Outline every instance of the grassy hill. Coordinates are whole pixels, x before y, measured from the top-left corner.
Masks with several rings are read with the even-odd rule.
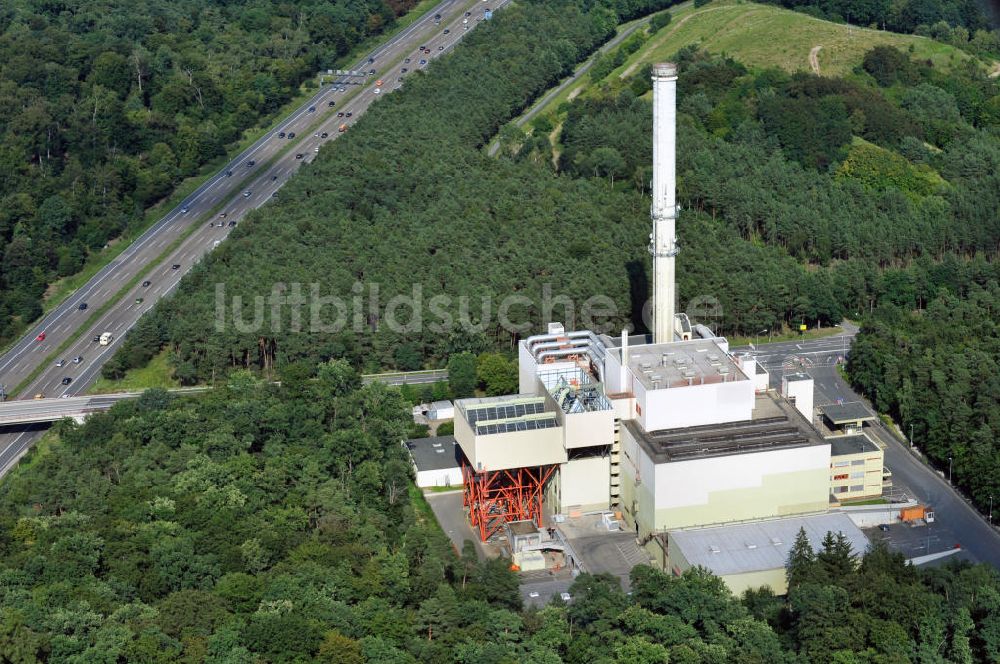
[[[878,45],[890,45],[905,51],[913,48],[912,57],[933,61],[935,67],[947,69],[955,63],[974,57],[961,50],[928,38],[838,24],[781,8],[736,0],[718,0],[698,9],[690,1],[675,7],[671,24],[662,29],[608,76],[606,80],[630,76],[645,63],[669,60],[680,48],[695,43],[714,53],[726,54],[751,67],[779,67],[791,72],[811,70],[810,53],[815,49],[814,58],[821,74],[837,76],[847,74],[862,61],[865,52]],[[561,103],[587,93],[594,84],[588,76],[583,76],[545,106],[547,111],[555,110]],[[999,67],[998,63],[989,63],[989,67]]]
[[[891,45],[905,51],[913,46],[913,57],[931,60],[937,68],[948,68],[952,63],[972,57],[957,48],[927,38],[837,24],[773,6],[750,3],[718,1],[697,9],[687,7],[676,12],[672,23],[658,33],[616,73],[632,72],[637,64],[667,59],[681,47],[697,42],[711,52],[728,54],[748,66],[763,67],[776,66],[789,71],[810,70],[810,50],[820,46],[816,56],[821,74],[843,75],[860,63],[865,52],[878,45]]]

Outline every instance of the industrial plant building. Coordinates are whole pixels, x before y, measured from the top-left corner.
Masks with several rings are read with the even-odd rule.
[[[676,68],[672,64],[653,67],[654,112],[653,231],[650,236],[654,289],[652,336],[607,335],[550,324],[547,332],[519,341],[519,394],[455,401],[455,439],[461,451],[464,501],[471,523],[483,540],[504,537],[513,521],[546,525],[550,515],[603,511],[612,512],[662,566],[677,572],[701,564],[732,580],[734,587],[764,582],[782,588],[775,571],[783,568],[787,550],[800,526],[817,542],[828,529],[846,533],[860,553],[864,538],[848,518],[827,514],[835,487],[842,486],[833,465],[861,458],[865,475],[862,492],[875,491],[876,484],[868,481],[870,448],[847,439],[823,439],[813,420],[813,382],[807,374],[792,374],[783,378],[780,393],[768,389],[768,373],[748,354],[731,354],[727,340],[675,311],[674,260],[676,256],[674,178]],[[850,496],[858,485],[847,484]]]
[[[834,436],[828,439],[831,445],[831,475],[830,480],[832,497],[838,501],[852,500],[879,497],[882,495],[884,480],[884,452],[865,434]]]

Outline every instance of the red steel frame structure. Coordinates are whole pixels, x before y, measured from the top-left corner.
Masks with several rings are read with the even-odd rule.
[[[520,520],[532,520],[542,528],[542,501],[543,487],[555,471],[556,465],[537,466],[478,472],[463,459],[462,468],[464,486],[463,505],[469,509],[469,516],[472,526],[477,529],[484,542],[502,529],[505,523]]]

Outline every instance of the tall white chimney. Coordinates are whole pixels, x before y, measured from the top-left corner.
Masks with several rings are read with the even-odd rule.
[[[676,141],[676,91],[677,69],[674,63],[659,63],[652,66],[653,106],[653,169],[651,214],[653,225],[650,248],[653,259],[653,343],[674,342],[674,324],[676,297],[675,274],[675,260],[678,250],[676,244],[676,188],[675,165]]]

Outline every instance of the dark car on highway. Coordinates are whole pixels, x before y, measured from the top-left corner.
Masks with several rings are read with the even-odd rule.
[[[88,308],[88,304],[85,302],[81,302],[78,307],[79,310],[85,310]]]
[[[70,377],[65,377],[61,380],[62,385],[68,385],[72,382],[72,378]]]
[[[289,132],[288,135],[288,139],[292,139],[296,136],[295,132]]]
[[[304,155],[303,153],[297,153],[295,157],[298,161],[299,160],[303,159]]]
[[[149,287],[151,284],[152,283],[148,280],[142,282],[142,286],[145,287]]]
[[[335,106],[335,102],[334,100],[330,100],[329,102],[328,100],[328,107],[332,107]]]
[[[181,267],[180,264],[173,264],[171,267],[171,269],[176,270],[180,268]]]

